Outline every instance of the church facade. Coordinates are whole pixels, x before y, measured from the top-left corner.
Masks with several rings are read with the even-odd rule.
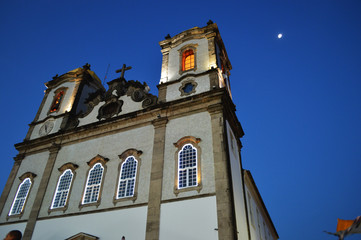
[[[279,237],[249,171],[243,169],[240,152],[242,145],[240,139],[244,134],[236,115],[231,93],[229,76],[232,67],[216,23],[209,22],[204,28],[195,27],[172,37],[168,36],[160,42],[162,57],[161,79],[158,88],[158,96],[150,94],[148,84],[124,79],[124,72],[131,68],[123,65],[120,77],[109,82],[107,91],[88,64],[47,81],[45,96],[23,142],[14,145],[19,153],[14,159],[14,164],[0,199],[0,234],[5,236],[8,231],[18,229],[24,234],[23,239],[123,239],[218,239],[250,239],[275,240]]]

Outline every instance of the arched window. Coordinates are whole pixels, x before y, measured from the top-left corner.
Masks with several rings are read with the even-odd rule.
[[[197,138],[190,136],[181,138],[177,143],[173,143],[178,149],[175,156],[176,160],[176,168],[175,187],[174,191],[176,195],[180,192],[184,191],[195,190],[200,191],[202,187],[201,180],[200,162],[201,150],[198,144],[201,140]]]
[[[118,188],[117,199],[127,197],[132,197],[134,194],[135,183],[136,179],[137,167],[137,160],[133,157],[135,156],[129,156],[121,166],[120,176],[119,179]]]
[[[84,204],[93,203],[98,201],[103,174],[104,168],[101,163],[96,163],[90,170],[88,176],[82,202]]]
[[[30,190],[31,184],[32,186],[32,181],[30,177],[26,177],[21,183],[19,186],[15,197],[8,216],[21,214],[24,208],[27,197]]]
[[[62,101],[63,97],[65,93],[63,90],[62,90],[57,93],[56,94],[54,98],[50,109],[50,113],[55,112],[56,112],[60,109],[60,105]]]
[[[56,192],[55,192],[52,204],[52,209],[57,208],[63,207],[66,205],[69,194],[70,189],[74,173],[69,169],[68,169],[63,172],[63,173],[59,178],[58,184],[57,185]]]
[[[195,58],[194,51],[192,49],[188,49],[184,51],[182,57],[182,71],[186,71],[194,68],[195,66]]]
[[[179,189],[188,187],[197,186],[197,149],[192,146],[194,145],[190,144],[186,144],[179,153],[178,156],[178,185]]]
[[[135,201],[137,197],[138,180],[137,177],[139,174],[139,168],[141,164],[141,160],[140,156],[142,153],[142,151],[134,149],[128,149],[122,153],[119,157],[121,161],[120,161],[118,169],[119,174],[118,179],[118,183],[117,183],[113,199],[114,204],[120,201],[126,201],[131,200]]]

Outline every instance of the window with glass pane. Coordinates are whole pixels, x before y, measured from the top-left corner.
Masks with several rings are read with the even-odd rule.
[[[97,202],[98,200],[100,189],[102,177],[104,169],[102,165],[98,163],[93,166],[93,167],[89,172],[85,192],[83,198],[83,204]]]
[[[72,183],[73,175],[72,171],[69,169],[65,171],[64,172],[61,176],[60,176],[55,194],[53,199],[52,208],[55,208],[64,207],[66,204],[70,189],[71,183]]]
[[[32,183],[29,177],[23,180],[23,181],[19,186],[17,193],[11,208],[9,215],[14,215],[19,214],[23,211],[24,205],[30,189],[30,187]]]
[[[137,161],[133,156],[129,156],[122,165],[121,168],[121,172],[119,180],[118,191],[117,198],[120,199],[118,198],[130,197],[134,195],[134,190],[136,178],[137,166]]]
[[[185,71],[192,69],[195,67],[194,57],[194,53],[192,49],[189,49],[183,52],[182,63],[183,63],[182,70]]]
[[[183,188],[197,186],[197,149],[195,148],[190,144],[186,144],[179,153],[178,156],[178,188]]]
[[[62,100],[64,95],[64,91],[59,91],[61,92],[57,93],[56,97],[54,99],[50,109],[50,112],[54,112],[58,111]]]

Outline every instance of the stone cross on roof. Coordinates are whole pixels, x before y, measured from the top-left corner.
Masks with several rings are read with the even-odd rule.
[[[124,74],[126,70],[129,70],[133,67],[130,66],[126,67],[126,64],[123,64],[123,67],[120,69],[116,70],[116,74],[117,73],[121,72],[121,77],[119,78],[124,78]]]

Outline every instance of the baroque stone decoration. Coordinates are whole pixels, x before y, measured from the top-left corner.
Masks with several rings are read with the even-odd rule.
[[[103,101],[105,101],[104,105],[100,107],[97,118],[100,120],[104,119],[108,119],[118,115],[122,110],[123,101],[118,99],[122,96],[130,96],[134,102],[142,102],[142,107],[145,108],[156,104],[158,98],[155,96],[149,93],[150,89],[148,85],[144,82],[143,84],[138,81],[131,80],[126,82],[125,78],[120,77],[111,81],[107,83],[109,87],[108,91],[103,94],[101,91],[99,91],[89,96],[87,100],[87,104],[93,107]]]

